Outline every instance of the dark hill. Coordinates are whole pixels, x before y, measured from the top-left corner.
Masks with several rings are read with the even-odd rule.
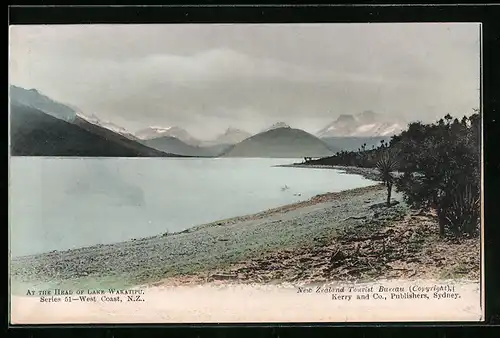
[[[338,149],[332,149],[326,144],[318,138],[300,129],[286,128],[276,128],[258,134],[244,140],[237,144],[223,155],[227,157],[263,157],[286,158],[319,157],[332,156]]]
[[[26,89],[12,85],[10,87],[10,99],[13,104],[16,104],[31,107],[54,117],[67,121],[72,120],[76,115],[76,110],[69,106],[56,101],[42,94],[37,89]]]
[[[11,155],[16,156],[65,156],[106,157],[127,157],[152,156],[136,149],[132,149],[121,143],[117,143],[100,135],[92,133],[76,125],[51,116],[35,108],[16,103],[11,104],[10,121],[10,127]],[[162,153],[161,156],[176,156],[174,155]]]
[[[141,141],[141,143],[149,147],[165,152],[178,154],[186,156],[201,157],[212,157],[216,156],[211,150],[206,148],[195,146],[190,145],[182,141],[177,138],[170,136],[164,136],[146,140]]]

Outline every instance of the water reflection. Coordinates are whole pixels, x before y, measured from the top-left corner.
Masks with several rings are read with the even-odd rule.
[[[133,206],[141,207],[145,204],[144,192],[142,188],[127,181],[121,178],[120,168],[115,166],[111,167],[107,165],[105,161],[94,161],[90,162],[84,162],[84,170],[76,175],[69,187],[65,189],[65,193],[69,195],[76,196],[88,197],[88,195],[99,195],[112,200],[114,205]]]

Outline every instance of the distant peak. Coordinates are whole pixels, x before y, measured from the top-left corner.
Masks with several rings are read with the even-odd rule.
[[[160,132],[165,131],[165,132],[173,128],[174,127],[170,127],[154,126],[150,126],[149,129],[151,129],[155,131]]]
[[[289,125],[284,122],[276,122],[278,123],[274,123],[273,125],[266,129],[266,131],[267,131],[280,128],[292,128]]]
[[[354,121],[355,119],[353,115],[347,114],[343,114],[339,115],[339,116],[336,121],[338,122],[343,121]]]
[[[141,139],[148,139],[160,136],[161,135],[168,132],[171,128],[172,127],[154,126],[150,126],[143,129],[139,130],[135,132],[135,136]]]
[[[86,115],[80,112],[76,112],[76,116],[90,123],[104,128],[123,135],[131,133],[126,129],[113,123],[113,122],[99,118],[96,114],[93,113],[89,115]]]
[[[28,92],[31,92],[40,94],[39,90],[38,90],[35,88],[27,89],[23,87],[11,84],[10,87],[11,89],[20,90]]]
[[[284,122],[278,122],[276,123],[272,126],[281,127],[290,127],[289,125]]]

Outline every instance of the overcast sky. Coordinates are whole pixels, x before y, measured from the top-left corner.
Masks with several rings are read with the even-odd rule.
[[[460,116],[479,106],[480,66],[480,26],[476,24],[421,24],[335,24],[203,25],[199,24],[169,25],[96,25],[16,26],[11,28],[10,83],[28,88],[35,88],[54,99],[76,106],[88,115],[93,114],[134,131],[151,125],[184,127],[197,138],[210,138],[231,126],[255,133],[275,122],[283,121],[294,127],[316,132],[341,114],[355,114],[369,109],[396,119],[431,121],[447,114]]]

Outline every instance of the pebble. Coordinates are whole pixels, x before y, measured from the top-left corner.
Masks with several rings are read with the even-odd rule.
[[[351,224],[363,224],[361,219],[341,222],[341,220],[370,212],[369,205],[365,201],[369,199],[374,203],[382,203],[386,197],[384,189],[371,191],[361,194],[353,194],[343,200],[323,203],[322,208],[306,206],[282,214],[281,218],[276,221],[276,214],[257,219],[246,221],[228,228],[214,226],[204,227],[192,232],[179,233],[174,236],[154,237],[110,245],[98,245],[70,251],[61,251],[56,254],[48,254],[11,258],[11,274],[13,282],[48,281],[63,281],[86,276],[91,272],[93,278],[116,278],[123,282],[143,280],[156,280],[171,275],[204,269],[227,263],[234,263],[251,253],[279,248],[292,248],[311,241],[314,237],[321,238]],[[401,200],[401,196],[395,192],[394,199]],[[398,207],[403,208],[403,202]]]

